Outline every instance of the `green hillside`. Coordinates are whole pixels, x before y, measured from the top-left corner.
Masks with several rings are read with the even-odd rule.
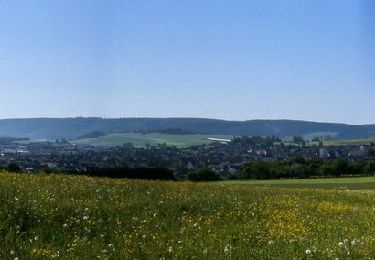
[[[100,132],[105,134],[122,133],[147,132],[160,132],[167,133],[166,130],[174,129],[178,133],[210,135],[227,135],[232,136],[251,135],[270,136],[274,135],[280,137],[304,136],[313,137],[318,134],[329,135],[339,140],[365,138],[375,136],[375,125],[353,125],[287,120],[264,120],[232,121],[198,118],[122,118],[114,119],[92,118],[35,118],[33,119],[6,119],[0,120],[0,136],[21,137],[26,137],[34,139],[62,139],[60,138],[74,139],[95,132]]]
[[[91,138],[79,139],[73,142],[80,144],[85,144],[97,146],[113,146],[120,145],[126,143],[131,143],[137,147],[143,147],[147,144],[151,145],[164,144],[171,145],[180,147],[184,147],[194,145],[200,145],[205,144],[213,142],[207,138],[216,138],[231,139],[231,136],[215,135],[201,135],[197,134],[183,135],[176,135],[156,133],[149,133],[145,134],[135,133],[120,133],[118,134],[111,134],[103,136],[96,138]]]

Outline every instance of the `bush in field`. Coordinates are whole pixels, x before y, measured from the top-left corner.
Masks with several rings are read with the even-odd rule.
[[[220,180],[220,176],[215,172],[211,170],[206,168],[202,168],[192,172],[188,173],[187,178],[192,181],[215,181]]]

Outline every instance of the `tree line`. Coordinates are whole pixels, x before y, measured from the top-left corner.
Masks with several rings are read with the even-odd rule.
[[[307,160],[301,158],[290,161],[265,162],[259,161],[243,164],[237,172],[230,176],[231,179],[271,179],[294,178],[306,178],[329,177],[354,176],[375,175],[375,161],[351,162],[344,160],[325,161]]]
[[[244,164],[240,166],[239,170],[229,175],[226,179],[259,179],[263,180],[270,179],[280,179],[303,178],[335,177],[354,176],[364,176],[375,175],[375,161],[351,162],[345,160],[325,161],[317,161],[301,159],[296,159],[292,161],[283,161],[271,162],[257,161]],[[208,169],[198,169],[187,174],[187,179],[193,181],[213,181],[222,179],[218,173]]]
[[[273,162],[257,161],[252,162],[241,165],[237,171],[225,177],[210,169],[205,168],[201,168],[190,172],[186,175],[186,179],[192,181],[215,181],[225,179],[273,179],[308,178],[331,177],[356,176],[364,176],[375,175],[375,161],[350,162],[346,160],[334,160],[330,161],[316,160],[307,160],[302,158],[298,158],[290,161],[277,161]],[[74,171],[68,172],[71,174],[85,175],[99,177],[158,180],[177,180],[173,171],[167,168],[152,168],[146,167],[130,168],[124,167],[122,168],[93,168],[83,172]],[[21,172],[20,168],[17,164],[12,163],[6,169],[13,172]]]

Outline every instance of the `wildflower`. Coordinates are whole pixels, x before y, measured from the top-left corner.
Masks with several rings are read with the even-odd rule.
[[[271,245],[275,242],[273,240],[269,240],[268,243],[270,245]]]
[[[39,237],[37,236],[36,235],[34,239],[35,241],[39,240]]]
[[[63,225],[64,228],[68,227],[68,226],[65,222]]]
[[[355,246],[354,245],[357,243],[355,242],[357,241],[353,240],[351,241],[351,245]]]
[[[173,250],[172,246],[169,246],[168,248],[168,252],[171,253],[173,252]]]
[[[11,250],[10,253],[10,255],[14,255],[15,253],[15,251]]]
[[[310,249],[306,249],[305,253],[306,255],[310,255],[311,254],[311,250]]]
[[[343,242],[339,242],[338,244],[340,248],[341,247],[345,245],[344,244]]]
[[[231,249],[231,245],[227,244],[224,248],[224,253],[230,252],[228,251]]]
[[[87,220],[88,218],[88,216],[83,216],[83,220]]]

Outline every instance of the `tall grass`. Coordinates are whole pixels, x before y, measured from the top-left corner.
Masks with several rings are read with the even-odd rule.
[[[2,172],[0,178],[0,259],[56,258],[69,259],[184,259],[188,258],[207,259],[247,259],[251,258],[264,259],[280,258],[285,259],[326,258],[353,259],[375,257],[375,201],[374,192],[364,190],[358,191],[307,189],[289,189],[243,185],[178,182],[119,180],[62,175],[21,175]]]

